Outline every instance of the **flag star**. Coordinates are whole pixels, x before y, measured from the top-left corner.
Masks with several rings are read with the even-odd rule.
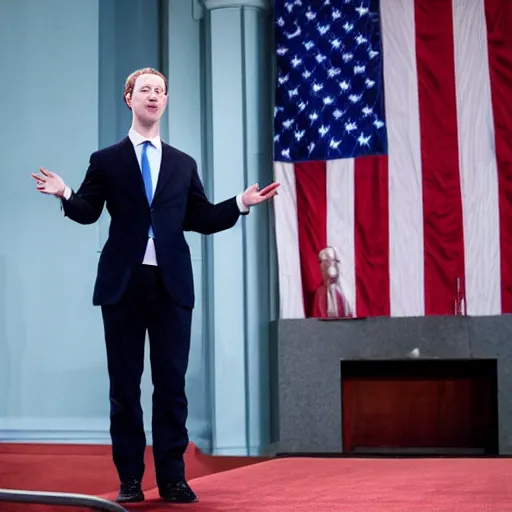
[[[285,0],[275,6],[275,48],[276,68],[274,123],[274,155],[285,161],[302,161],[349,157],[373,154],[385,147],[387,137],[382,85],[382,50],[380,38],[381,31],[379,13],[373,11],[369,0],[320,0],[317,4],[304,0]]]

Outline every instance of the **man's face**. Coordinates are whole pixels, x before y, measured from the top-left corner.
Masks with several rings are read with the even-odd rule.
[[[160,76],[152,74],[143,74],[138,77],[135,82],[132,95],[127,97],[127,103],[131,108],[134,116],[141,122],[147,126],[159,121],[165,110],[167,103],[167,96],[165,92],[165,85],[164,81]]]

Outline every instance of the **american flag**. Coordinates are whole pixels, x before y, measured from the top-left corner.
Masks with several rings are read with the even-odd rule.
[[[321,159],[326,160],[386,153],[386,131],[384,121],[384,99],[382,83],[382,52],[378,12],[360,2],[345,2],[335,5],[330,1],[316,2],[289,1],[277,3],[276,16],[277,33],[276,38],[276,51],[279,73],[277,78],[275,116],[275,153],[279,160],[294,162]]]
[[[463,296],[468,315],[492,315],[512,312],[512,8],[509,0],[275,0],[274,16],[276,73],[274,127],[274,171],[281,188],[275,203],[281,318],[311,317],[313,296],[322,283],[317,254],[328,245],[336,248],[340,262],[340,286],[355,316],[414,316],[455,314],[457,301]]]

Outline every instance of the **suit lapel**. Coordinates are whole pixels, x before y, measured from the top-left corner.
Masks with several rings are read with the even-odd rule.
[[[130,139],[127,137],[120,142],[120,153],[125,166],[125,170],[124,177],[132,182],[133,182],[134,188],[138,189],[143,195],[145,199],[146,197],[144,182],[133,144]]]
[[[127,137],[120,142],[120,153],[126,169],[125,177],[134,183],[134,188],[138,189],[145,199],[146,197],[144,182],[133,144],[130,139]],[[154,203],[168,184],[173,172],[177,159],[172,157],[172,151],[170,147],[162,142],[162,155],[160,168],[155,192],[153,198]]]
[[[173,173],[174,168],[176,163],[176,159],[172,157],[172,152],[170,147],[162,142],[162,153],[161,164],[156,188],[153,199],[153,202],[155,202],[165,189]]]

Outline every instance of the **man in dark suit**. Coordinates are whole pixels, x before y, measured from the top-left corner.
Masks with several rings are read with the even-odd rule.
[[[144,471],[144,453],[146,445],[140,399],[140,383],[143,370],[145,335],[149,334],[152,380],[154,385],[152,427],[154,460],[160,497],[168,501],[184,503],[197,501],[197,497],[186,482],[183,455],[188,443],[186,421],[188,409],[185,391],[185,376],[188,364],[192,311],[194,304],[193,278],[189,249],[183,234],[188,230],[208,235],[231,228],[250,207],[274,197],[278,184],[274,183],[261,190],[255,184],[240,195],[217,204],[210,203],[205,195],[197,170],[196,162],[188,155],[162,142],[159,135],[159,123],[167,104],[167,79],[159,72],[148,67],[130,74],[125,84],[124,99],[132,113],[132,126],[127,137],[115,144],[92,154],[84,181],[76,192],[72,191],[58,175],[43,168],[32,175],[40,192],[60,197],[65,216],[82,225],[97,222],[105,204],[111,216],[109,236],[100,257],[92,304],[101,306],[104,327],[110,387],[110,417],[113,458],[120,480],[119,502],[136,502],[145,500],[141,484]]]

